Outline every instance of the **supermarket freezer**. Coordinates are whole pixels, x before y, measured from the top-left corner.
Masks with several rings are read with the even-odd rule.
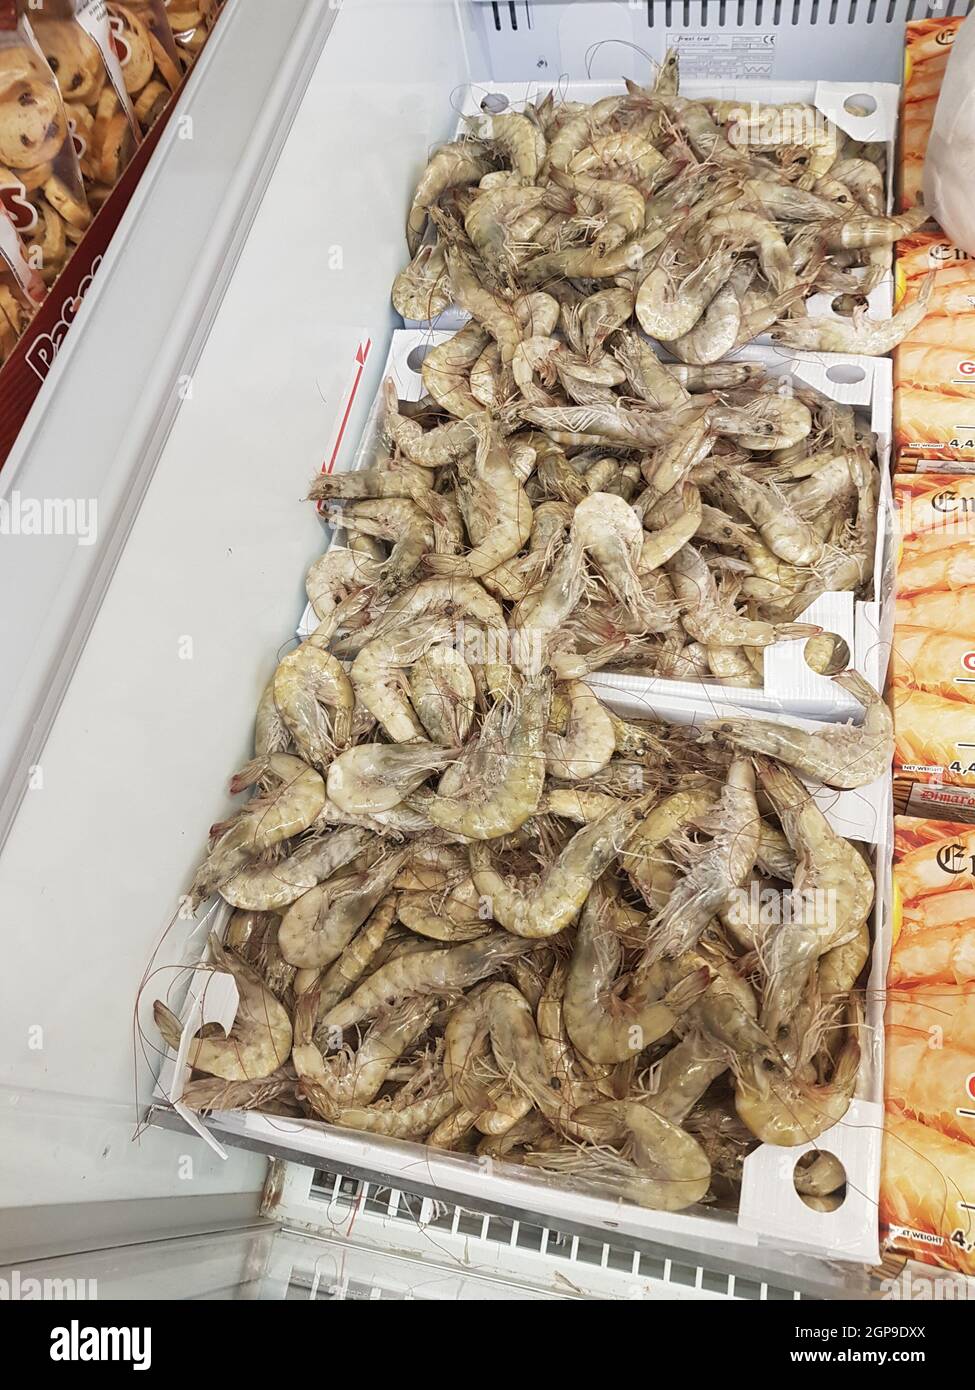
[[[0,494],[96,501],[95,536],[2,537],[0,575],[4,596],[0,747],[0,908],[10,964],[0,1049],[9,1204],[78,1203],[94,1190],[103,1200],[255,1193],[264,1167],[237,1152],[225,1165],[195,1138],[150,1132],[129,1148],[130,1117],[145,1110],[160,1057],[157,1041],[133,1028],[134,999],[149,969],[179,963],[194,928],[178,912],[209,825],[227,809],[226,776],[248,753],[255,703],[302,607],[302,575],[323,544],[321,523],[301,501],[310,475],[355,444],[395,322],[387,291],[403,260],[402,213],[429,148],[452,132],[461,94],[473,83],[639,76],[675,42],[695,75],[897,81],[905,17],[923,14],[913,1],[724,0],[587,3],[328,0],[231,0],[0,480]],[[187,1152],[194,1158],[188,1187],[170,1170]],[[828,1276],[810,1268],[809,1287]],[[738,1251],[747,1269],[759,1256]]]

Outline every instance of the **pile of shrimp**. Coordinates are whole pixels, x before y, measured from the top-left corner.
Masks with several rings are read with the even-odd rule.
[[[685,98],[679,92],[677,57],[672,51],[647,89],[627,80],[624,93],[588,104],[549,96],[520,110],[468,119],[468,133],[435,151],[417,185],[406,224],[410,264],[396,280],[392,303],[405,318],[429,322],[453,303],[482,321],[494,340],[501,368],[512,369],[515,346],[527,342],[519,366],[526,379],[539,368],[574,401],[577,386],[611,387],[621,381],[608,337],[633,321],[695,375],[771,328],[773,340],[795,349],[879,355],[889,352],[923,318],[934,277],[929,276],[919,300],[883,322],[866,316],[866,295],[890,275],[893,244],[924,224],[923,208],[886,217],[885,148],[852,140],[812,106]],[[565,341],[545,351],[553,330],[535,319],[530,296],[542,290],[557,301]],[[816,293],[829,295],[836,315],[807,314],[804,301]],[[498,384],[499,366],[490,356],[484,366],[485,386]],[[432,222],[437,238],[425,241]],[[581,369],[599,367],[595,378]]]
[[[870,703],[863,724],[807,729],[761,720],[714,722],[698,727],[622,719],[582,682],[519,672],[496,651],[469,661],[447,642],[450,624],[423,608],[423,581],[403,594],[398,615],[385,614],[345,665],[316,634],[280,661],[258,710],[254,757],[232,780],[231,791],[255,790],[236,815],[216,825],[189,895],[196,907],[216,893],[233,909],[223,940],[211,938],[211,967],[234,975],[241,1001],[229,1035],[206,1026],[190,1042],[183,1103],[200,1111],[253,1109],[515,1162],[561,1181],[651,1208],[678,1210],[703,1201],[734,1205],[744,1159],[756,1144],[805,1145],[845,1116],[859,1077],[863,971],[869,954],[874,878],[863,851],[833,830],[799,773],[824,785],[864,785],[891,756],[886,707],[858,677],[849,682]],[[796,1177],[805,1201],[826,1211],[841,1203],[842,1170],[812,1161]],[[160,999],[154,1017],[165,1043],[178,1047],[181,1021]],[[468,579],[464,600],[486,625],[493,611],[487,591]]]
[[[849,289],[878,267],[838,269],[834,242],[889,250],[900,222],[858,209],[853,190],[870,204],[880,171],[830,128],[839,163],[827,166],[822,148],[749,143],[723,103],[688,102],[676,95],[668,62],[651,92],[638,88],[589,106],[553,103],[489,118],[481,134],[438,149],[420,180],[407,223],[413,261],[394,283],[393,303],[406,317],[431,318],[453,300],[471,316],[459,331],[426,352],[421,401],[401,402],[387,381],[382,445],[366,470],[321,478],[312,493],[333,520],[355,534],[396,541],[377,586],[386,595],[416,573],[483,584],[524,640],[520,663],[579,677],[606,668],[643,676],[762,686],[765,647],[783,638],[810,638],[805,659],[820,674],[843,669],[837,639],[798,619],[824,592],[872,593],[880,483],[875,438],[847,405],[751,362],[718,361],[788,311],[776,337],[789,345],[886,352],[906,324],[801,317],[802,295],[816,288]],[[334,608],[331,574],[313,582],[312,600],[321,619]],[[759,135],[771,131],[778,108],[760,109]],[[718,121],[741,138],[730,144]]]

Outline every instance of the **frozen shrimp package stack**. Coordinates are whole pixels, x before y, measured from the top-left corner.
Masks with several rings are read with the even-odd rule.
[[[897,816],[895,829],[894,876],[896,895],[887,1012],[886,1087],[887,1114],[880,1211],[889,1245],[919,1260],[975,1275],[975,829],[970,825]]]

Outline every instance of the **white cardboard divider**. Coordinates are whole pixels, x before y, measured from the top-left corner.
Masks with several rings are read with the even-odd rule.
[[[883,1117],[883,1000],[889,951],[892,809],[889,779],[855,791],[814,790],[815,799],[837,833],[870,846],[877,890],[872,920],[873,944],[857,1094],[845,1117],[811,1143],[793,1148],[759,1147],[746,1159],[738,1216],[698,1206],[683,1213],[656,1212],[586,1190],[584,1186],[515,1165],[433,1150],[417,1143],[385,1139],[324,1124],[251,1112],[218,1112],[220,1128],[292,1153],[304,1161],[345,1163],[409,1186],[410,1180],[435,1187],[447,1197],[505,1204],[543,1216],[644,1237],[666,1234],[736,1240],[741,1245],[767,1244],[871,1264],[880,1262],[878,1208]],[[179,1054],[168,1053],[157,1093],[172,1105],[188,1075],[185,1059],[191,1036],[211,1015],[229,1027],[226,999],[216,982],[233,982],[229,976],[203,969],[195,971],[181,1018],[184,1025]],[[792,1174],[800,1156],[811,1149],[831,1151],[843,1164],[847,1177],[847,1195],[840,1209],[830,1213],[812,1212],[796,1194]],[[671,697],[657,696],[649,706],[620,691],[605,696],[616,712],[627,718],[657,718],[684,725],[699,725],[712,717],[713,710]],[[177,1103],[174,1108],[220,1154],[221,1146],[199,1117]],[[223,904],[212,910],[213,930],[222,935],[231,914]],[[776,721],[815,729],[816,722],[771,716]],[[219,995],[220,1008],[204,1009],[213,994]]]
[[[681,82],[681,94],[693,99],[709,98],[747,103],[808,103],[854,140],[886,145],[887,211],[893,206],[893,175],[900,89],[896,84],[799,81],[766,82],[755,80],[724,82],[697,79]],[[544,96],[552,84],[541,82],[511,84],[476,81],[458,93],[461,115],[454,135],[490,133],[491,107],[501,100],[506,103],[502,110],[520,110]],[[557,94],[563,100],[592,102],[623,92],[623,83],[593,82],[559,83]],[[893,276],[889,272],[867,296],[869,316],[880,319],[890,318],[893,310]],[[427,324],[404,319],[405,328],[425,326],[455,332],[469,316],[453,304]],[[813,315],[836,316],[832,306],[833,294],[819,293],[807,300],[807,311]],[[756,341],[768,343],[767,334]]]
[[[890,649],[892,618],[889,542],[892,534],[892,502],[888,472],[891,432],[892,393],[890,360],[858,356],[797,353],[753,344],[737,353],[738,359],[761,363],[770,376],[794,378],[857,410],[876,435],[881,482],[880,510],[873,580],[874,602],[855,601],[850,592],[825,593],[800,618],[816,624],[846,640],[853,664],[879,692],[883,690]],[[764,687],[752,689],[702,681],[679,681],[601,671],[598,676],[599,688],[616,689],[642,696],[665,692],[710,705],[717,712],[744,709],[801,714],[816,718],[843,719],[863,717],[859,703],[829,679],[814,673],[804,660],[802,641],[783,641],[766,649]],[[423,393],[420,369],[425,352],[451,336],[450,332],[418,329],[394,331],[384,373],[392,378],[402,400],[418,400]],[[350,465],[351,469],[367,466],[380,447],[383,407],[380,390]],[[309,604],[297,629],[300,639],[307,637],[318,624]]]

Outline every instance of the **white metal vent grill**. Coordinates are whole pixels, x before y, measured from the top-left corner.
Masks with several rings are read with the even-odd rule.
[[[313,1262],[298,1260],[288,1279],[288,1298],[326,1299],[442,1298],[446,1297],[749,1300],[797,1301],[802,1295],[784,1282],[767,1281],[745,1269],[734,1271],[713,1267],[693,1255],[637,1244],[629,1248],[602,1240],[598,1235],[569,1233],[510,1215],[485,1212],[332,1171],[277,1164],[268,1185],[264,1210],[292,1233],[298,1230],[324,1238],[330,1251]]]

